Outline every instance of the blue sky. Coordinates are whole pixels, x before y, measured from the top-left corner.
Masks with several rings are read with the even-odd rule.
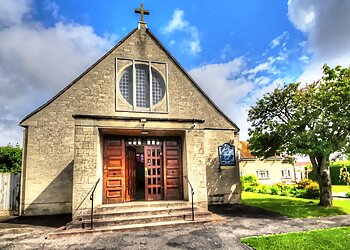
[[[308,0],[225,0],[220,1],[206,0],[198,1],[170,0],[166,1],[144,0],[145,9],[150,10],[150,16],[145,17],[148,26],[151,30],[226,114],[241,127],[241,139],[247,139],[247,110],[260,98],[279,84],[296,81],[309,82],[320,77],[322,64],[350,66],[350,34],[347,29],[350,25],[350,1],[336,0],[331,1],[325,0],[314,1]],[[0,145],[22,143],[22,134],[18,122],[27,114],[49,99],[107,51],[136,26],[140,16],[134,13],[134,8],[138,8],[141,2],[132,0],[91,0],[87,1],[75,0],[0,0]]]

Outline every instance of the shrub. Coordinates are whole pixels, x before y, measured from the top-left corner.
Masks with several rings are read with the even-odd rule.
[[[244,176],[241,176],[240,179],[242,184],[247,184],[255,186],[259,185],[258,184],[258,178],[254,175],[248,175]]]
[[[257,187],[258,192],[264,194],[270,194],[271,192],[270,187],[264,184],[259,184]]]
[[[14,147],[10,144],[9,145],[0,147],[0,172],[20,172],[21,170],[22,154],[22,150],[18,144]]]
[[[257,186],[247,186],[244,190],[244,191],[251,192],[257,192]]]
[[[320,197],[320,191],[319,184],[315,182],[314,182],[310,184],[305,187],[305,197],[303,198],[315,199]]]
[[[271,194],[274,195],[280,195],[281,191],[280,187],[276,186],[278,185],[274,185],[270,187]]]
[[[258,180],[256,176],[254,175],[247,175],[245,176],[241,176],[240,178],[242,186],[242,188],[244,191],[253,192],[255,191],[248,191],[247,188],[251,186],[255,186],[255,188],[258,184]]]
[[[297,187],[302,189],[306,189],[304,188],[309,185],[315,181],[308,179],[304,179],[297,183]]]
[[[350,192],[348,192],[344,195],[349,198],[350,198]]]

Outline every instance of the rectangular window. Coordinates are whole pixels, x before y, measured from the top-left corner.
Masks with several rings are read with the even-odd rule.
[[[267,170],[256,170],[256,174],[258,178],[259,179],[261,180],[265,179],[269,179],[269,171]]]
[[[289,170],[283,169],[285,170],[281,170],[282,176],[282,178],[291,178],[291,175],[290,170]]]

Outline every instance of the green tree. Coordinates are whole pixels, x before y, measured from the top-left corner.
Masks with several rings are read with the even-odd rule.
[[[252,125],[249,131],[250,138],[249,142],[250,148],[255,155],[262,158],[266,158],[283,152],[287,155],[303,154],[309,156],[313,168],[317,175],[320,188],[320,205],[325,206],[332,206],[332,200],[331,182],[329,174],[330,155],[335,152],[345,152],[349,149],[350,137],[350,69],[338,66],[333,69],[326,65],[323,68],[323,77],[319,81],[303,86],[297,83],[294,83],[276,88],[273,92],[267,94],[261,99],[249,110],[248,119]]]
[[[21,170],[22,154],[22,150],[18,144],[14,147],[10,144],[9,145],[0,147],[0,172],[20,172]]]

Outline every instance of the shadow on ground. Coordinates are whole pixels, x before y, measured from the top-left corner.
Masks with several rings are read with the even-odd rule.
[[[283,220],[288,218],[276,212],[267,211],[263,209],[247,205],[241,204],[221,204],[219,205],[209,205],[209,211],[210,211],[216,214],[226,217],[238,217],[243,218],[241,217],[250,218],[262,218],[279,220]]]
[[[13,225],[13,227],[16,227],[16,225],[20,226],[21,225],[32,225],[36,226],[53,227],[57,228],[65,225],[69,222],[71,221],[72,215],[70,214],[61,214],[59,215],[35,216],[21,216],[0,221],[0,228],[3,227],[8,227],[8,225]]]

